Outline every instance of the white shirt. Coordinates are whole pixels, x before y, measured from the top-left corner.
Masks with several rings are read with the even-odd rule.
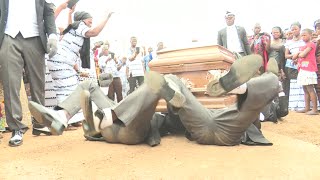
[[[22,36],[25,38],[34,37],[39,36],[39,30],[37,20],[37,18],[35,0],[10,0],[9,2],[8,13],[8,17],[6,26],[5,30],[5,34],[9,35],[14,38],[16,37],[19,32],[21,32]]]
[[[237,53],[244,52],[243,48],[242,48],[238,34],[237,29],[235,25],[231,25],[233,26],[227,26],[227,49],[229,49],[230,51],[239,52]]]
[[[302,40],[297,41],[289,40],[284,44],[285,48],[289,50],[290,54],[294,54],[298,52],[299,52],[300,47],[302,47],[306,45],[304,41]],[[291,68],[297,69],[298,68],[296,64],[294,64],[292,59],[287,59],[286,61],[286,65],[284,66]]]
[[[110,73],[114,76],[112,77],[120,77],[119,71],[117,69],[117,65],[113,59],[109,60],[106,64],[106,60],[108,59],[108,56],[101,56],[99,59],[99,66],[103,71],[105,73]]]
[[[129,70],[129,74],[132,74],[132,77],[143,76],[144,76],[143,59],[141,53],[142,52],[140,52],[133,61],[127,60],[127,66]],[[135,51],[135,50],[130,48],[129,51],[128,56],[126,57],[131,57]]]

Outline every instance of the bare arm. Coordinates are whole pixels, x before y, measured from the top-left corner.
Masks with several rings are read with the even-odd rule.
[[[73,8],[69,10],[68,17],[68,25],[73,23],[72,19],[72,15],[75,10],[76,5],[72,7]]]
[[[285,51],[285,58],[288,59],[292,59],[293,57],[294,56],[290,53],[289,49],[286,48]]]
[[[107,17],[97,26],[87,31],[85,34],[86,37],[94,37],[98,35],[99,35],[99,34],[103,29],[111,16],[114,13],[112,12],[110,13],[109,13]]]
[[[67,8],[68,2],[70,0],[67,0],[67,1],[59,5],[54,12],[54,15],[55,19],[58,17],[62,10],[63,10]]]
[[[304,51],[301,51],[298,55],[299,58],[305,58],[312,49],[311,47],[307,47]]]
[[[134,53],[128,58],[129,60],[130,61],[136,60],[134,59],[137,57],[138,53],[136,52]]]

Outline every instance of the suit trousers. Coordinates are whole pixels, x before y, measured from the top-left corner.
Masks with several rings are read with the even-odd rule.
[[[268,73],[264,73],[263,75],[253,78],[247,82],[247,91],[245,94],[241,95],[243,100],[240,104],[236,104],[224,109],[220,109],[210,110],[204,107],[182,83],[176,76],[166,75],[170,78],[179,86],[181,93],[183,93],[186,98],[186,103],[178,111],[179,117],[184,126],[190,134],[192,139],[201,144],[228,145],[235,145],[240,144],[242,136],[247,129],[258,117],[261,110],[277,96],[279,87],[278,82],[278,78],[274,74]],[[268,86],[264,85],[268,84]]]
[[[112,100],[116,99],[115,98],[115,94],[116,94],[117,100],[117,102],[119,102],[123,99],[122,90],[122,83],[120,77],[114,77],[113,80],[109,86],[108,91],[108,97]]]
[[[28,127],[22,123],[22,111],[20,99],[20,95],[21,81],[24,68],[29,76],[27,77],[30,84],[31,100],[40,104],[44,105],[45,69],[45,51],[42,44],[40,37],[23,38],[20,33],[14,38],[5,34],[2,45],[0,49],[0,74],[4,89],[5,108],[6,114],[6,118],[8,126],[13,130],[17,130],[22,129]]]
[[[102,129],[101,132],[102,135],[107,142],[114,143],[133,144],[137,144],[143,142],[147,137],[149,133],[150,129],[150,122],[155,112],[155,109],[159,99],[159,95],[151,91],[151,89],[144,84],[139,87],[139,88],[124,99],[120,103],[116,103],[105,96],[96,82],[92,81],[85,81],[80,83],[74,92],[64,101],[58,105],[60,107],[64,109],[72,116],[76,114],[81,108],[80,106],[81,92],[85,90],[89,91],[91,100],[97,105],[97,107],[102,109],[107,108],[111,108],[118,117],[119,121],[115,121],[113,125],[109,127]]]

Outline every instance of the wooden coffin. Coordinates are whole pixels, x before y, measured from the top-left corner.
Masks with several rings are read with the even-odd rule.
[[[209,97],[206,93],[206,86],[209,81],[208,74],[209,70],[228,70],[235,59],[233,54],[229,51],[223,47],[218,45],[207,45],[205,46],[197,46],[175,49],[165,49],[158,52],[158,59],[154,60],[149,63],[150,70],[156,71],[163,74],[174,74],[181,78],[188,79],[192,82],[193,86],[190,90],[205,107],[210,109],[223,108],[235,103],[236,101],[236,96],[213,97]],[[162,112],[166,112],[166,104],[164,100],[160,100],[157,107],[157,111]]]

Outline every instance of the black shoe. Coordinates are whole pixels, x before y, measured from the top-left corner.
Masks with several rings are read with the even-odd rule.
[[[10,140],[9,141],[9,146],[14,147],[22,145],[23,141],[23,131],[21,130],[13,130],[12,132],[12,136]]]
[[[33,128],[42,128],[46,127],[46,126],[39,123],[33,118],[35,117],[31,117],[32,125]]]
[[[279,102],[278,106],[276,110],[277,116],[280,118],[287,116],[289,112],[288,107],[289,101],[287,96],[283,96],[279,97]]]
[[[90,136],[85,134],[84,136],[86,140],[91,141],[105,141],[104,137],[100,134],[102,133],[100,133],[94,136]]]
[[[150,130],[147,137],[146,142],[149,146],[154,147],[160,144],[161,141],[161,137],[159,129],[163,125],[165,117],[159,114],[155,113],[153,116],[151,121],[150,122]]]
[[[45,128],[33,128],[32,131],[32,135],[39,136],[42,134],[49,136],[52,135],[52,134],[49,129],[48,130],[45,126]]]
[[[250,80],[257,73],[259,69],[262,65],[262,57],[259,55],[248,55],[250,56],[245,56],[240,59],[235,61],[231,66],[231,67],[229,71],[226,75],[222,77],[217,80],[210,81],[207,86],[207,93],[211,96],[219,96],[224,95]]]

